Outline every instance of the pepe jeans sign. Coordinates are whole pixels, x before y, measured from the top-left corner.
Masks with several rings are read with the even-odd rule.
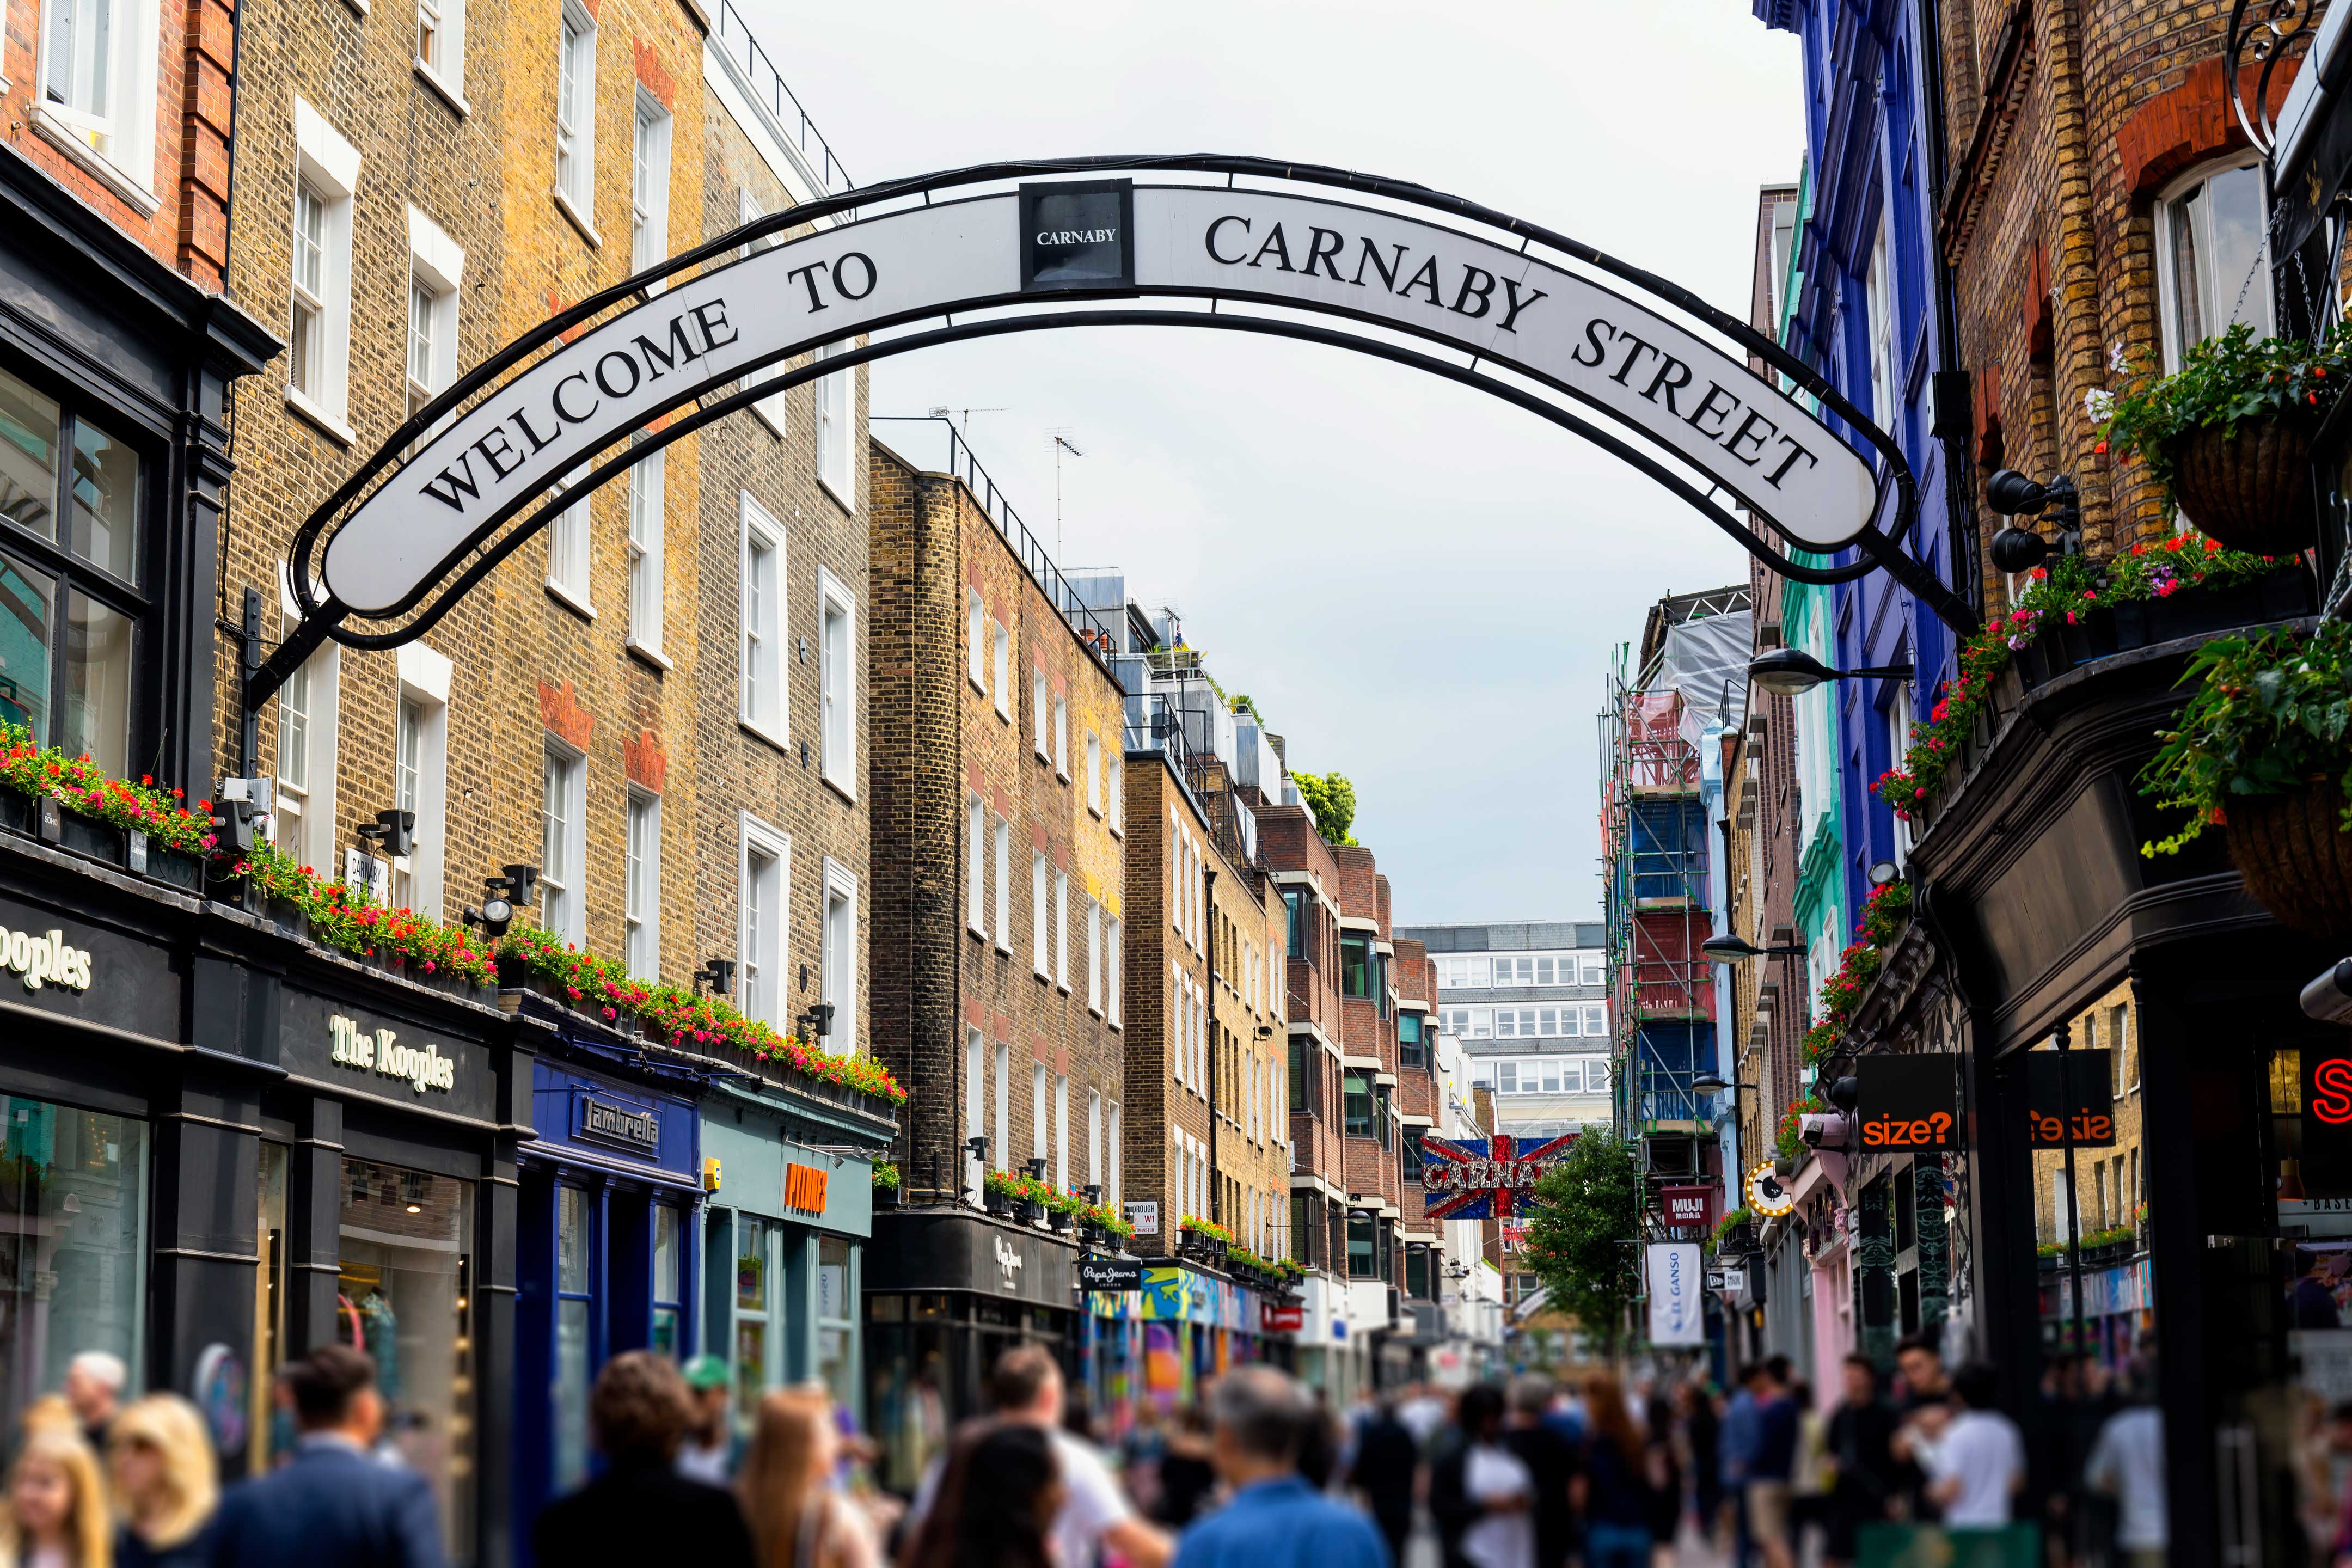
[[[398,1043],[394,1030],[379,1027],[371,1033],[345,1016],[335,1015],[328,1018],[331,1060],[339,1066],[408,1082],[417,1095],[430,1089],[446,1092],[455,1087],[455,1059],[440,1055],[438,1046],[429,1043],[420,1048]]]
[[[324,583],[336,601],[364,616],[407,605],[498,524],[594,457],[670,410],[768,364],[892,324],[1063,291],[1256,300],[1407,331],[1549,384],[1672,453],[1802,545],[1822,551],[1847,543],[1868,528],[1879,499],[1874,469],[1802,404],[1710,342],[1597,282],[1515,248],[1405,216],[1280,192],[1109,182],[1032,184],[1017,192],[900,209],[804,235],[688,279],[531,359],[450,422],[350,512],[324,552]]]
[[[26,991],[39,991],[45,984],[84,992],[91,983],[91,952],[65,943],[63,931],[53,929],[46,934],[0,926],[0,968],[17,974]]]

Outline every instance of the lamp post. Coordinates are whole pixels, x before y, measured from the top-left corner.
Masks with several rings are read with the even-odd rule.
[[[1773,944],[1760,947],[1733,934],[1724,933],[1704,939],[1700,949],[1710,960],[1721,963],[1737,963],[1755,956],[1803,956],[1810,951],[1803,944]]]
[[[1802,649],[1784,647],[1763,653],[1750,661],[1747,668],[1752,681],[1773,694],[1793,697],[1811,690],[1826,681],[1854,678],[1911,678],[1916,667],[1907,662],[1885,666],[1837,669],[1824,665]]]

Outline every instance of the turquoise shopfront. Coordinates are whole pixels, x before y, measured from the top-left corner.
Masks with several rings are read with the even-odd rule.
[[[704,1222],[705,1292],[704,1348],[729,1360],[734,1371],[737,1419],[746,1424],[764,1391],[804,1381],[820,1381],[863,1423],[860,1311],[864,1246],[872,1230],[872,1163],[887,1150],[894,1126],[860,1110],[768,1084],[721,1079],[702,1099],[701,1148],[709,1205]]]

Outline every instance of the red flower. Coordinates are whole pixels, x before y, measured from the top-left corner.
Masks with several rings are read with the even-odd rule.
[[[2105,455],[2108,450],[2108,443],[2103,440],[2095,444],[2094,450],[2095,455]]]

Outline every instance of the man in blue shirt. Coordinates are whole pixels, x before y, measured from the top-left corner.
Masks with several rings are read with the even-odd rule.
[[[1763,1374],[1762,1363],[1749,1363],[1739,1369],[1737,1389],[1727,1402],[1718,1436],[1718,1453],[1722,1483],[1734,1503],[1735,1532],[1733,1562],[1737,1568],[1746,1568],[1751,1561],[1749,1522],[1746,1501],[1746,1486],[1759,1439],[1757,1386]]]
[[[1313,1423],[1322,1419],[1312,1398],[1296,1380],[1271,1366],[1247,1366],[1230,1371],[1215,1383],[1208,1398],[1213,1426],[1212,1461],[1233,1493],[1228,1505],[1191,1525],[1181,1539],[1172,1568],[1391,1568],[1387,1549],[1369,1519],[1314,1490],[1297,1473],[1298,1458]]]

